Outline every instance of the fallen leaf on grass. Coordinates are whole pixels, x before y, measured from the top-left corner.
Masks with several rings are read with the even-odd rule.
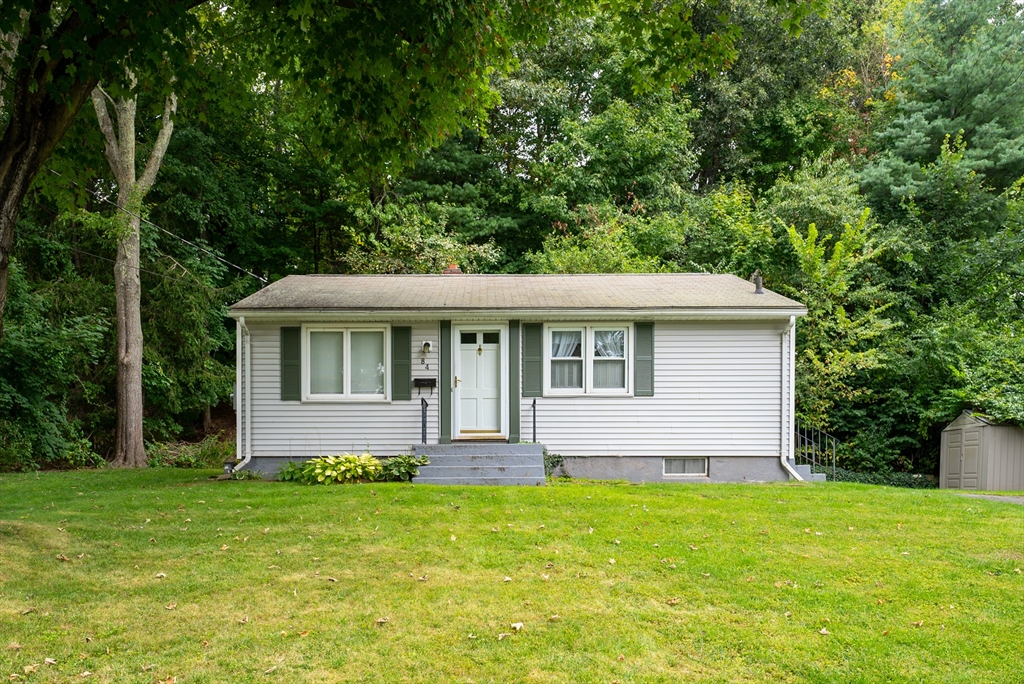
[[[9,677],[9,681],[13,681],[20,678],[21,676],[22,675],[14,674],[10,674]]]
[[[681,602],[681,598],[675,597],[677,598],[670,598],[665,602],[669,605],[677,605]]]
[[[787,618],[792,616],[792,612],[788,611],[787,610],[784,614],[785,618],[786,616]]]
[[[828,629],[823,627],[820,631],[819,629],[819,634],[825,635],[829,635],[830,633]]]
[[[513,623],[509,626],[516,632],[518,632],[522,630],[524,626],[522,622],[516,622],[518,623]]]
[[[229,549],[229,546],[225,544],[224,546],[223,544],[220,550],[224,551]]]
[[[450,536],[450,539],[452,542],[456,541],[456,534],[455,536],[454,534]]]
[[[702,576],[706,578],[710,578],[710,573],[702,573]]]
[[[614,544],[619,545],[621,544],[620,540],[616,539],[615,541],[614,539]]]
[[[505,638],[513,635],[510,633],[499,633],[497,638],[499,642]]]
[[[240,624],[246,624],[250,621],[248,615],[247,615],[237,621]]]
[[[58,554],[56,557],[57,560],[64,562],[66,562],[70,560],[68,557],[62,554]]]
[[[306,631],[300,632],[299,636],[301,637],[305,637],[309,635],[310,633],[310,631],[308,630],[304,630]]]
[[[890,634],[889,630],[884,630],[882,633],[883,636],[888,636],[889,632]]]
[[[550,576],[547,574],[542,573],[541,576],[544,581],[548,581],[550,580]]]
[[[27,615],[31,613],[35,612],[36,609],[33,607],[31,607],[21,612],[21,615]]]
[[[472,639],[476,639],[478,637],[474,634],[470,633],[469,635],[468,633],[468,638],[472,640]]]
[[[142,672],[145,672],[153,669],[157,667],[156,664],[147,664],[142,667]]]
[[[556,622],[560,620],[561,619],[559,615],[555,614],[556,615],[553,615],[548,618],[549,622]]]
[[[915,628],[919,628],[923,626],[924,622],[923,620],[919,620],[921,621],[912,622],[911,625],[915,627]]]
[[[512,578],[507,576],[503,579],[503,582],[511,582],[512,580]]]
[[[15,642],[12,642],[7,646],[8,650],[12,650],[14,651],[22,649],[22,647],[19,643]]]
[[[80,559],[84,558],[85,554],[86,553],[81,553],[83,554],[79,554],[76,556],[79,560]]]
[[[336,582],[338,581],[336,578],[330,577],[326,577],[327,581],[332,582]]]
[[[89,671],[85,671],[81,673],[80,673],[79,677],[84,678],[91,676],[93,674]]]
[[[166,578],[167,575],[165,574],[166,573],[160,572],[155,575],[156,578]]]
[[[612,565],[616,564],[616,560],[614,558],[610,558],[608,562]]]
[[[1022,569],[1020,568],[1016,568],[1015,567],[1014,572],[1019,574],[1022,573]]]
[[[57,665],[57,661],[55,659],[51,658],[45,658],[44,663],[45,665],[50,666]]]
[[[424,582],[428,580],[428,575],[424,574],[424,575],[418,578],[417,577],[417,581]]]
[[[157,680],[157,684],[177,684],[176,676],[171,676],[164,680]]]
[[[264,671],[264,674],[270,674],[277,669],[277,666],[273,666]]]
[[[751,582],[755,580],[755,576],[751,576],[746,579],[747,582]]]
[[[374,623],[378,626],[383,626],[388,623],[390,622],[390,618],[385,616],[385,617],[378,618]]]
[[[698,550],[698,547],[694,545],[690,544],[689,547],[692,550]]]
[[[173,603],[173,602],[165,606],[166,610],[175,610],[176,608],[176,603]]]
[[[30,674],[36,672],[39,668],[39,663],[23,666],[23,670],[24,674]]]

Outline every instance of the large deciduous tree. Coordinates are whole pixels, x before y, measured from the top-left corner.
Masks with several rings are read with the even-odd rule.
[[[135,94],[112,98],[98,84],[91,95],[98,122],[105,141],[105,152],[118,186],[117,205],[119,211],[114,216],[116,247],[114,278],[116,304],[116,361],[117,369],[115,454],[113,465],[123,467],[141,467],[147,464],[143,436],[143,410],[142,379],[143,337],[141,315],[140,252],[141,248],[140,231],[142,202],[154,183],[173,131],[173,117],[178,102],[173,92],[166,98],[160,130],[153,145],[141,176],[136,175],[136,124],[137,98]],[[113,106],[114,117],[108,112],[107,101]],[[135,79],[129,74],[129,80],[135,85]]]

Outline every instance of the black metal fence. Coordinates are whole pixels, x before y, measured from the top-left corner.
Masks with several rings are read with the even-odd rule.
[[[794,440],[794,454],[796,465],[811,465],[811,472],[828,472],[830,469],[834,480],[837,466],[836,461],[838,441],[835,437],[822,430],[805,425],[798,420],[795,425]]]

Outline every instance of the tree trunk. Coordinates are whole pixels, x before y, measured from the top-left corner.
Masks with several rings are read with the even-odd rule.
[[[118,241],[114,270],[117,328],[116,430],[114,467],[145,467],[147,463],[143,435],[142,353],[143,337],[141,322],[140,243],[140,220],[136,217],[122,214],[127,229]],[[141,202],[123,201],[119,195],[118,207],[141,205]],[[130,187],[124,194],[133,194]]]
[[[142,389],[143,334],[141,325],[140,228],[143,199],[152,186],[165,154],[173,128],[172,114],[176,111],[176,99],[173,94],[166,100],[161,128],[141,178],[136,179],[135,139],[136,101],[135,97],[111,99],[98,85],[91,94],[99,125],[105,139],[105,150],[109,165],[118,183],[117,248],[114,270],[117,328],[117,404],[115,454],[112,465],[116,467],[143,467],[147,465],[143,436],[143,421],[144,399]],[[113,106],[117,122],[111,119],[106,106],[108,100]]]

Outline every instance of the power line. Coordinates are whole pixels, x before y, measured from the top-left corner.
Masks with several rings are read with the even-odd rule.
[[[109,204],[119,211],[139,220],[176,239],[206,254],[231,267],[256,279],[265,285],[268,283],[267,279],[229,261],[200,245],[192,242],[165,229],[142,216],[121,207],[115,202],[95,191],[89,189],[74,180],[65,177],[54,169],[47,167],[48,171],[86,192],[98,200]]]
[[[116,260],[105,256],[95,254],[72,247],[68,248],[73,252],[116,264]],[[174,278],[157,272],[144,269],[140,267],[138,271],[162,278],[176,283],[184,278]],[[169,255],[161,254],[161,256],[167,256]]]

